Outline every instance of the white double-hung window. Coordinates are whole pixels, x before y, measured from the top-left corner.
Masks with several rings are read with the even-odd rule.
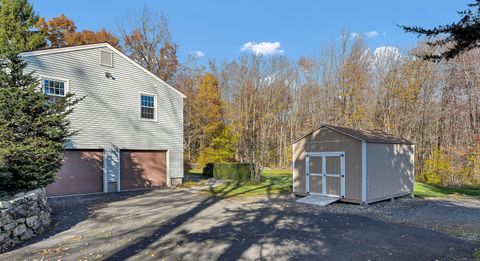
[[[48,78],[42,78],[42,85],[43,93],[49,96],[51,101],[54,102],[65,97],[67,92],[68,92],[68,82],[65,80],[54,79]]]
[[[155,95],[145,94],[140,94],[140,119],[156,121],[156,97]]]

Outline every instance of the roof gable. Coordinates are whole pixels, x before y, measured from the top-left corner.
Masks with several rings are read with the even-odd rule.
[[[184,94],[169,84],[161,79],[157,76],[136,62],[122,52],[118,50],[109,44],[107,43],[98,43],[96,44],[89,44],[77,46],[66,47],[47,49],[28,52],[21,53],[20,55],[23,57],[35,56],[52,54],[59,53],[76,51],[81,50],[105,47],[109,48],[112,51],[134,65],[156,80],[158,81],[168,88],[172,90],[183,98],[187,98]]]
[[[299,141],[310,135],[316,131],[322,128],[327,128],[334,131],[364,142],[373,143],[377,143],[400,144],[408,144],[410,145],[415,143],[407,139],[383,132],[384,131],[362,130],[356,129],[324,124],[318,128],[298,139],[294,143]]]

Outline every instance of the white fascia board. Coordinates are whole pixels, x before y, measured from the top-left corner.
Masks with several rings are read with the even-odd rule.
[[[362,141],[362,202],[365,203],[367,202],[367,143],[364,141]]]

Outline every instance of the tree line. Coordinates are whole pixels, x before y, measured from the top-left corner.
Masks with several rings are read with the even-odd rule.
[[[480,50],[472,49],[452,59],[436,62],[420,59],[414,54],[428,51],[429,46],[421,43],[411,50],[402,52],[393,47],[380,48],[373,51],[366,47],[362,39],[357,37],[352,38],[346,32],[340,41],[325,46],[318,57],[305,56],[293,61],[284,56],[265,56],[245,55],[234,61],[226,61],[220,65],[211,65],[208,73],[189,68],[188,73],[177,73],[176,86],[190,97],[185,104],[185,153],[189,163],[203,162],[205,147],[214,146],[210,141],[229,137],[225,143],[231,149],[222,160],[234,160],[256,163],[258,167],[289,168],[291,163],[291,145],[293,141],[324,123],[355,128],[380,130],[413,140],[416,145],[416,171],[418,180],[433,184],[460,186],[480,184],[480,75],[479,66]],[[210,98],[221,96],[218,102],[206,102],[200,109],[196,108],[196,99],[208,100],[205,96],[204,76],[209,74],[215,88],[210,88]],[[202,129],[221,124],[227,131],[212,135]],[[223,112],[210,117],[204,113]],[[217,148],[217,153],[223,152]]]
[[[40,18],[34,27],[45,36],[42,48],[58,47],[99,42],[108,42],[120,49],[136,61],[187,95],[184,108],[184,132],[185,162],[188,167],[200,167],[209,162],[228,161],[253,162],[257,168],[255,178],[259,180],[261,168],[289,168],[291,164],[291,145],[293,141],[324,123],[355,128],[380,130],[413,140],[416,145],[416,178],[427,183],[459,186],[480,184],[480,61],[480,52],[477,47],[469,49],[448,60],[433,61],[419,58],[418,53],[435,54],[435,46],[420,42],[414,49],[401,51],[393,47],[385,47],[372,50],[366,46],[361,37],[353,37],[346,32],[342,33],[341,40],[325,45],[318,56],[304,56],[297,59],[291,59],[283,55],[266,56],[247,54],[236,59],[219,63],[211,61],[207,67],[199,65],[193,56],[180,64],[177,55],[178,45],[172,40],[166,17],[145,8],[131,16],[114,34],[104,29],[97,32],[85,30],[77,31],[74,21],[63,15],[48,20]]]

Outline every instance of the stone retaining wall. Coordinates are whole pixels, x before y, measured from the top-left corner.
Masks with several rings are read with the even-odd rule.
[[[14,196],[14,199],[6,201],[0,201],[0,252],[30,238],[42,233],[51,223],[51,209],[48,205],[45,190],[43,189],[37,189],[26,193],[20,193]]]

